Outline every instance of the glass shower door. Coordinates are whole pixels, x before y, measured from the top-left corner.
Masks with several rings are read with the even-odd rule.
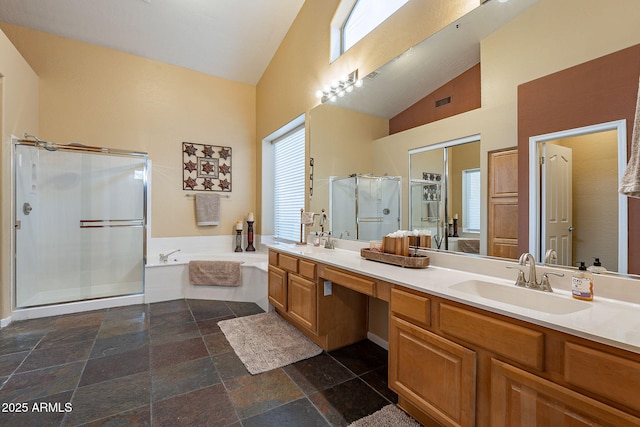
[[[16,307],[27,307],[139,293],[143,292],[145,227],[146,155],[120,155],[61,149],[54,151],[27,145],[15,145],[16,193],[16,252],[15,256],[16,276],[15,287]]]

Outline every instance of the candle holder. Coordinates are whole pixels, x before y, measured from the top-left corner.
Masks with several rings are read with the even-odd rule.
[[[235,252],[243,252],[242,245],[242,230],[236,230],[235,244],[236,242]]]
[[[453,237],[459,237],[458,234],[458,220],[459,219],[455,218],[453,220]]]
[[[247,221],[248,227],[247,237],[248,243],[246,250],[248,252],[252,252],[256,250],[253,244],[254,239],[253,228],[254,221]]]

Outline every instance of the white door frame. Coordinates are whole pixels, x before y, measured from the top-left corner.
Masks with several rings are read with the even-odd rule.
[[[618,152],[618,183],[621,180],[627,165],[627,143],[626,120],[618,120],[609,122],[535,136],[529,137],[529,252],[533,254],[539,262],[543,262],[544,254],[540,254],[540,232],[541,228],[540,217],[537,213],[541,198],[539,182],[540,182],[540,170],[538,166],[539,152],[539,143],[571,137],[612,130],[617,130]],[[619,194],[618,199],[618,272],[626,275],[628,267],[628,220],[627,197]]]

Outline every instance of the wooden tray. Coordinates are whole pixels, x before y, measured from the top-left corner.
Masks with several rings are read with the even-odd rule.
[[[361,256],[366,259],[383,263],[400,266],[406,268],[426,268],[429,264],[429,256],[404,256],[374,251],[372,251],[368,248],[361,248]]]

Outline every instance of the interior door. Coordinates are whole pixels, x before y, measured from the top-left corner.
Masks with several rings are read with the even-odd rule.
[[[572,233],[574,229],[572,225],[572,152],[570,148],[550,143],[544,143],[542,151],[543,158],[542,171],[542,211],[543,215],[542,226],[543,245],[541,253],[542,259],[549,248],[557,252],[558,259],[557,263],[561,265],[572,265]]]

